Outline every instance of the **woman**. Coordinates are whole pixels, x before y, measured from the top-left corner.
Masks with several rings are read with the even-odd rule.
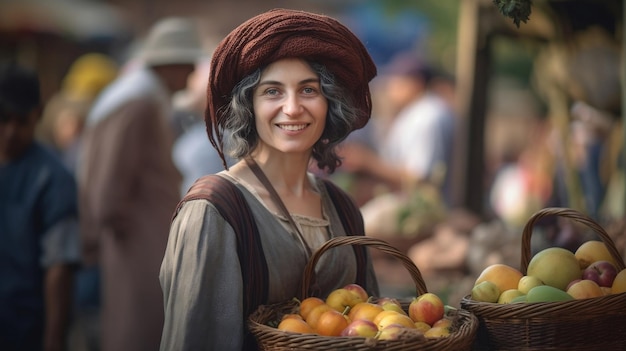
[[[332,172],[341,163],[334,149],[352,131],[365,125],[372,113],[368,82],[376,75],[376,68],[363,45],[348,29],[332,18],[306,12],[276,9],[251,18],[230,33],[215,50],[211,63],[206,120],[209,139],[218,151],[226,169],[210,179],[218,178],[223,182],[216,186],[197,184],[199,189],[213,189],[201,197],[193,189],[179,206],[172,223],[169,242],[162,265],[160,278],[165,300],[165,322],[161,350],[254,350],[254,341],[246,329],[246,318],[258,304],[283,302],[298,296],[304,267],[315,250],[330,238],[345,235],[363,235],[361,212],[349,212],[345,209],[354,206],[339,189],[308,171],[311,160],[317,161],[317,167]],[[356,281],[364,285],[371,295],[378,295],[377,282],[367,254],[350,247],[339,247],[324,253],[317,265],[316,294],[323,297],[334,289]],[[223,191],[225,185],[234,184],[241,201],[228,201],[214,193]],[[240,161],[228,168],[225,161],[226,151]],[[226,149],[223,141],[225,132],[230,136]],[[223,208],[234,207],[230,212]],[[254,231],[256,236],[245,234]]]

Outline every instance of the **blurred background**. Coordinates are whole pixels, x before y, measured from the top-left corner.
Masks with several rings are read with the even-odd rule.
[[[512,18],[503,14],[492,0],[202,0],[0,0],[0,59],[15,59],[40,71],[44,99],[48,99],[61,89],[65,77],[76,59],[87,53],[103,53],[122,68],[152,24],[165,16],[179,15],[198,18],[207,50],[241,22],[264,10],[280,7],[308,10],[331,15],[341,20],[362,39],[381,71],[397,53],[412,50],[430,64],[440,79],[437,91],[451,104],[456,116],[453,157],[445,172],[451,177],[449,201],[444,204],[425,195],[416,196],[415,205],[405,211],[404,218],[413,218],[412,229],[387,239],[416,261],[431,289],[446,295],[452,304],[469,291],[467,285],[485,265],[498,261],[519,267],[520,234],[527,219],[539,209],[551,206],[574,208],[591,216],[606,228],[621,251],[625,252],[624,207],[626,198],[622,112],[624,103],[624,0],[534,0],[528,20],[517,25]],[[583,228],[555,221],[545,224],[534,248],[555,244],[570,247],[594,235]],[[390,260],[381,259],[379,269],[386,294],[401,294],[411,289],[410,278]],[[361,174],[339,173],[334,177],[364,205],[373,195],[362,189],[376,189]],[[378,78],[373,81],[374,117],[383,121],[389,111]]]

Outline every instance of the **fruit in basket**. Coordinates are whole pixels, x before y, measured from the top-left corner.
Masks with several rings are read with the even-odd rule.
[[[297,319],[304,320],[300,314],[294,313],[290,313],[282,316],[281,321],[289,318],[293,318]]]
[[[321,315],[325,312],[330,310],[334,310],[333,308],[328,305],[324,303],[315,307],[310,311],[305,319],[306,322],[315,330],[317,327],[318,322]]]
[[[430,325],[444,317],[444,304],[440,297],[433,293],[425,293],[411,300],[408,308],[409,316],[414,322],[422,321]]]
[[[595,281],[586,279],[582,279],[574,282],[569,287],[566,292],[570,295],[576,299],[584,299],[588,298],[604,296],[604,293],[600,287]]]
[[[386,297],[382,297],[384,298],[379,299],[377,303],[378,304],[386,311],[388,310],[395,311],[402,314],[407,314],[403,309],[400,303],[397,299]]]
[[[520,296],[524,296],[525,294],[519,290],[517,289],[510,289],[501,293],[496,303],[505,304],[511,303],[512,300]]]
[[[374,337],[378,332],[378,328],[372,321],[360,319],[361,320],[355,320],[350,323],[340,334],[340,336],[349,336],[370,337]]]
[[[381,311],[378,315],[377,314],[373,320],[373,322],[377,325],[379,325],[379,322],[384,318],[390,315],[400,315],[407,316],[406,314],[400,313],[396,311],[391,310]]]
[[[500,295],[500,291],[496,284],[492,282],[487,280],[488,281],[483,281],[474,286],[471,291],[471,299],[475,301],[482,302],[493,302],[493,303],[497,302]]]
[[[608,261],[617,266],[617,262],[613,258],[604,242],[597,240],[589,240],[580,245],[576,251],[575,250],[575,255],[579,263],[580,268],[583,269],[587,268],[591,263],[598,261]]]
[[[526,302],[532,303],[535,302],[559,302],[573,300],[574,298],[566,292],[562,290],[552,286],[548,285],[541,285],[543,286],[538,286],[531,289],[526,296]]]
[[[604,287],[608,287],[612,286],[614,280],[618,272],[616,267],[612,263],[608,261],[603,260],[601,261],[596,261],[592,263],[583,271],[582,276],[583,279],[587,279],[595,281],[598,285]]]
[[[358,303],[366,301],[362,299],[355,294],[349,290],[344,288],[339,288],[334,290],[329,294],[325,300],[326,304],[330,306],[334,309],[339,312],[343,312],[347,307],[352,307]]]
[[[399,325],[390,325],[383,329],[379,330],[379,331],[376,336],[376,339],[381,340],[397,340],[400,334],[404,332],[405,328],[403,326]]]
[[[301,301],[299,305],[299,314],[306,320],[309,314],[313,308],[319,305],[325,304],[324,300],[320,298],[316,297],[308,297]]]
[[[526,297],[526,295],[522,295],[517,297],[516,297],[511,300],[510,303],[510,304],[519,303],[527,302]]]
[[[487,266],[479,275],[474,284],[477,285],[484,281],[490,281],[496,285],[500,292],[510,289],[518,289],[519,280],[524,276],[519,270],[507,265],[498,263]]]
[[[443,327],[439,326],[441,327],[433,327],[424,333],[424,336],[428,338],[433,338],[448,337],[450,334],[450,328],[448,327]]]
[[[626,292],[626,269],[624,269],[619,272],[618,273],[613,282],[613,284],[611,288],[611,293],[614,294],[622,293]]]
[[[356,321],[354,320],[362,319],[366,320],[373,321],[377,314],[385,310],[380,305],[368,302],[362,302],[357,304],[349,310],[348,316],[351,320]]]
[[[533,256],[530,261],[527,268],[527,275],[536,277],[542,280],[545,285],[554,287],[564,291],[570,282],[581,277],[581,272],[579,263],[573,252],[560,247],[550,247],[540,251]]]
[[[284,318],[279,324],[277,328],[283,331],[299,333],[306,334],[315,334],[315,332],[311,326],[301,319],[295,318]]]
[[[422,332],[424,332],[430,329],[431,327],[431,326],[424,322],[415,322],[414,325],[415,325],[415,329],[418,330]]]
[[[369,297],[369,296],[366,290],[361,286],[353,283],[354,284],[349,284],[343,287],[343,288],[347,290],[353,294],[360,300],[363,302],[368,301]]]
[[[389,314],[380,319],[377,324],[379,330],[384,329],[387,325],[398,324],[410,329],[415,329],[415,323],[409,316],[402,314],[397,313],[393,314]]]
[[[543,285],[544,285],[542,280],[534,276],[524,275],[520,280],[518,284],[518,288],[516,288],[524,294],[527,294],[530,289],[536,286]]]
[[[453,320],[450,318],[444,316],[443,318],[435,322],[432,326],[433,327],[451,327],[452,325]]]
[[[321,314],[314,330],[320,335],[325,336],[339,336],[341,333],[351,322],[344,313],[331,309]]]

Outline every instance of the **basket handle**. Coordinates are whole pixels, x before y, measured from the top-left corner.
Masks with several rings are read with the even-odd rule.
[[[611,238],[608,234],[599,224],[589,217],[575,210],[566,208],[545,208],[533,214],[523,229],[521,255],[521,272],[525,275],[531,259],[530,244],[533,227],[536,222],[542,218],[554,215],[565,217],[585,225],[594,230],[600,237],[605,244],[610,254],[618,264],[618,271],[626,268],[622,257]]]
[[[321,255],[329,249],[340,246],[349,246],[353,245],[370,246],[374,247],[399,259],[410,274],[415,284],[418,296],[428,292],[421,273],[412,260],[395,248],[382,240],[364,236],[341,236],[330,239],[326,242],[314,252],[309,261],[305,267],[301,289],[301,299],[308,297],[310,286],[315,283],[315,267]]]

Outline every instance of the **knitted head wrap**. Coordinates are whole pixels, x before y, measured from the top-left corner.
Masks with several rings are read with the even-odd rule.
[[[224,161],[222,128],[226,120],[223,110],[230,102],[232,90],[239,81],[256,70],[282,58],[299,57],[325,65],[345,91],[351,95],[350,99],[358,111],[358,118],[352,130],[362,128],[370,118],[372,108],[369,83],[376,75],[376,67],[363,44],[350,30],[333,18],[308,12],[285,9],[274,9],[258,15],[241,24],[225,37],[215,50],[212,57],[207,93],[208,103],[205,118],[209,139]]]

